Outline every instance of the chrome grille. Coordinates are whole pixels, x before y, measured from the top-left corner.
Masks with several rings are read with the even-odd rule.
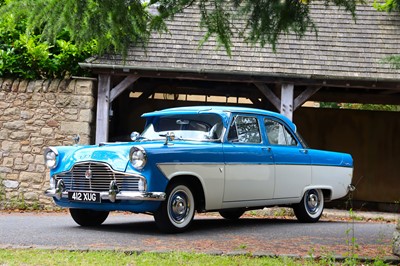
[[[71,170],[71,171],[58,174],[55,177],[56,180],[62,179],[64,183],[67,190],[90,191],[108,191],[109,189],[110,183],[112,180],[116,181],[119,189],[125,191],[138,191],[138,185],[139,177],[121,172],[117,172],[111,169],[111,167],[107,164],[100,163],[94,162],[87,162],[83,163],[75,164]],[[91,172],[91,178],[86,178],[85,175],[89,169]]]

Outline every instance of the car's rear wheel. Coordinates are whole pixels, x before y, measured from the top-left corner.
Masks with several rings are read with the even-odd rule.
[[[236,220],[238,219],[244,214],[245,210],[239,209],[235,209],[233,210],[223,210],[219,211],[219,213],[223,218],[231,220]]]
[[[82,226],[97,226],[102,224],[107,218],[110,212],[106,211],[99,211],[83,209],[76,209],[72,208],[70,209],[69,210],[71,215],[74,221],[78,224]]]
[[[323,212],[324,206],[324,198],[322,190],[318,189],[311,189],[306,191],[300,203],[295,205],[293,208],[295,214],[297,218],[300,222],[306,222],[310,223],[317,222],[320,218]]]
[[[166,200],[162,202],[158,211],[154,215],[155,221],[158,227],[162,232],[169,233],[173,233],[182,232],[186,230],[191,224],[194,216],[195,210],[195,203],[194,196],[189,186],[185,184],[178,184],[180,183],[170,185],[167,190],[167,196]]]

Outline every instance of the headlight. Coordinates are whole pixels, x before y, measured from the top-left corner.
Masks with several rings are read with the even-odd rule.
[[[53,169],[57,166],[57,162],[58,152],[55,148],[49,147],[48,149],[47,147],[44,153],[44,159],[45,165],[51,169]]]
[[[134,146],[136,147],[132,147],[130,151],[130,161],[135,168],[138,169],[142,169],[146,165],[147,159],[146,153],[144,149],[143,148],[139,146]]]

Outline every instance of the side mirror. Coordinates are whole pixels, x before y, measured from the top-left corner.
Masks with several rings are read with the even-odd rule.
[[[139,133],[135,131],[136,132],[132,132],[130,136],[130,137],[132,141],[136,141],[140,135],[140,133]]]

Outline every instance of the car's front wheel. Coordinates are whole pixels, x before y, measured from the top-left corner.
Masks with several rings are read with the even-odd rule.
[[[182,184],[171,184],[167,190],[167,197],[165,201],[161,203],[160,207],[158,211],[154,213],[155,222],[160,230],[167,233],[173,233],[182,232],[186,230],[191,224],[194,216],[195,210],[195,202],[193,194],[189,186]]]
[[[99,211],[84,209],[76,209],[72,208],[70,209],[69,210],[71,215],[74,221],[78,224],[82,226],[97,226],[102,224],[107,218],[110,212],[106,211]]]
[[[320,218],[323,212],[324,206],[324,198],[322,190],[318,189],[311,189],[306,191],[300,203],[296,204],[293,208],[295,214],[297,218],[300,222],[306,222],[310,223],[317,222]]]

